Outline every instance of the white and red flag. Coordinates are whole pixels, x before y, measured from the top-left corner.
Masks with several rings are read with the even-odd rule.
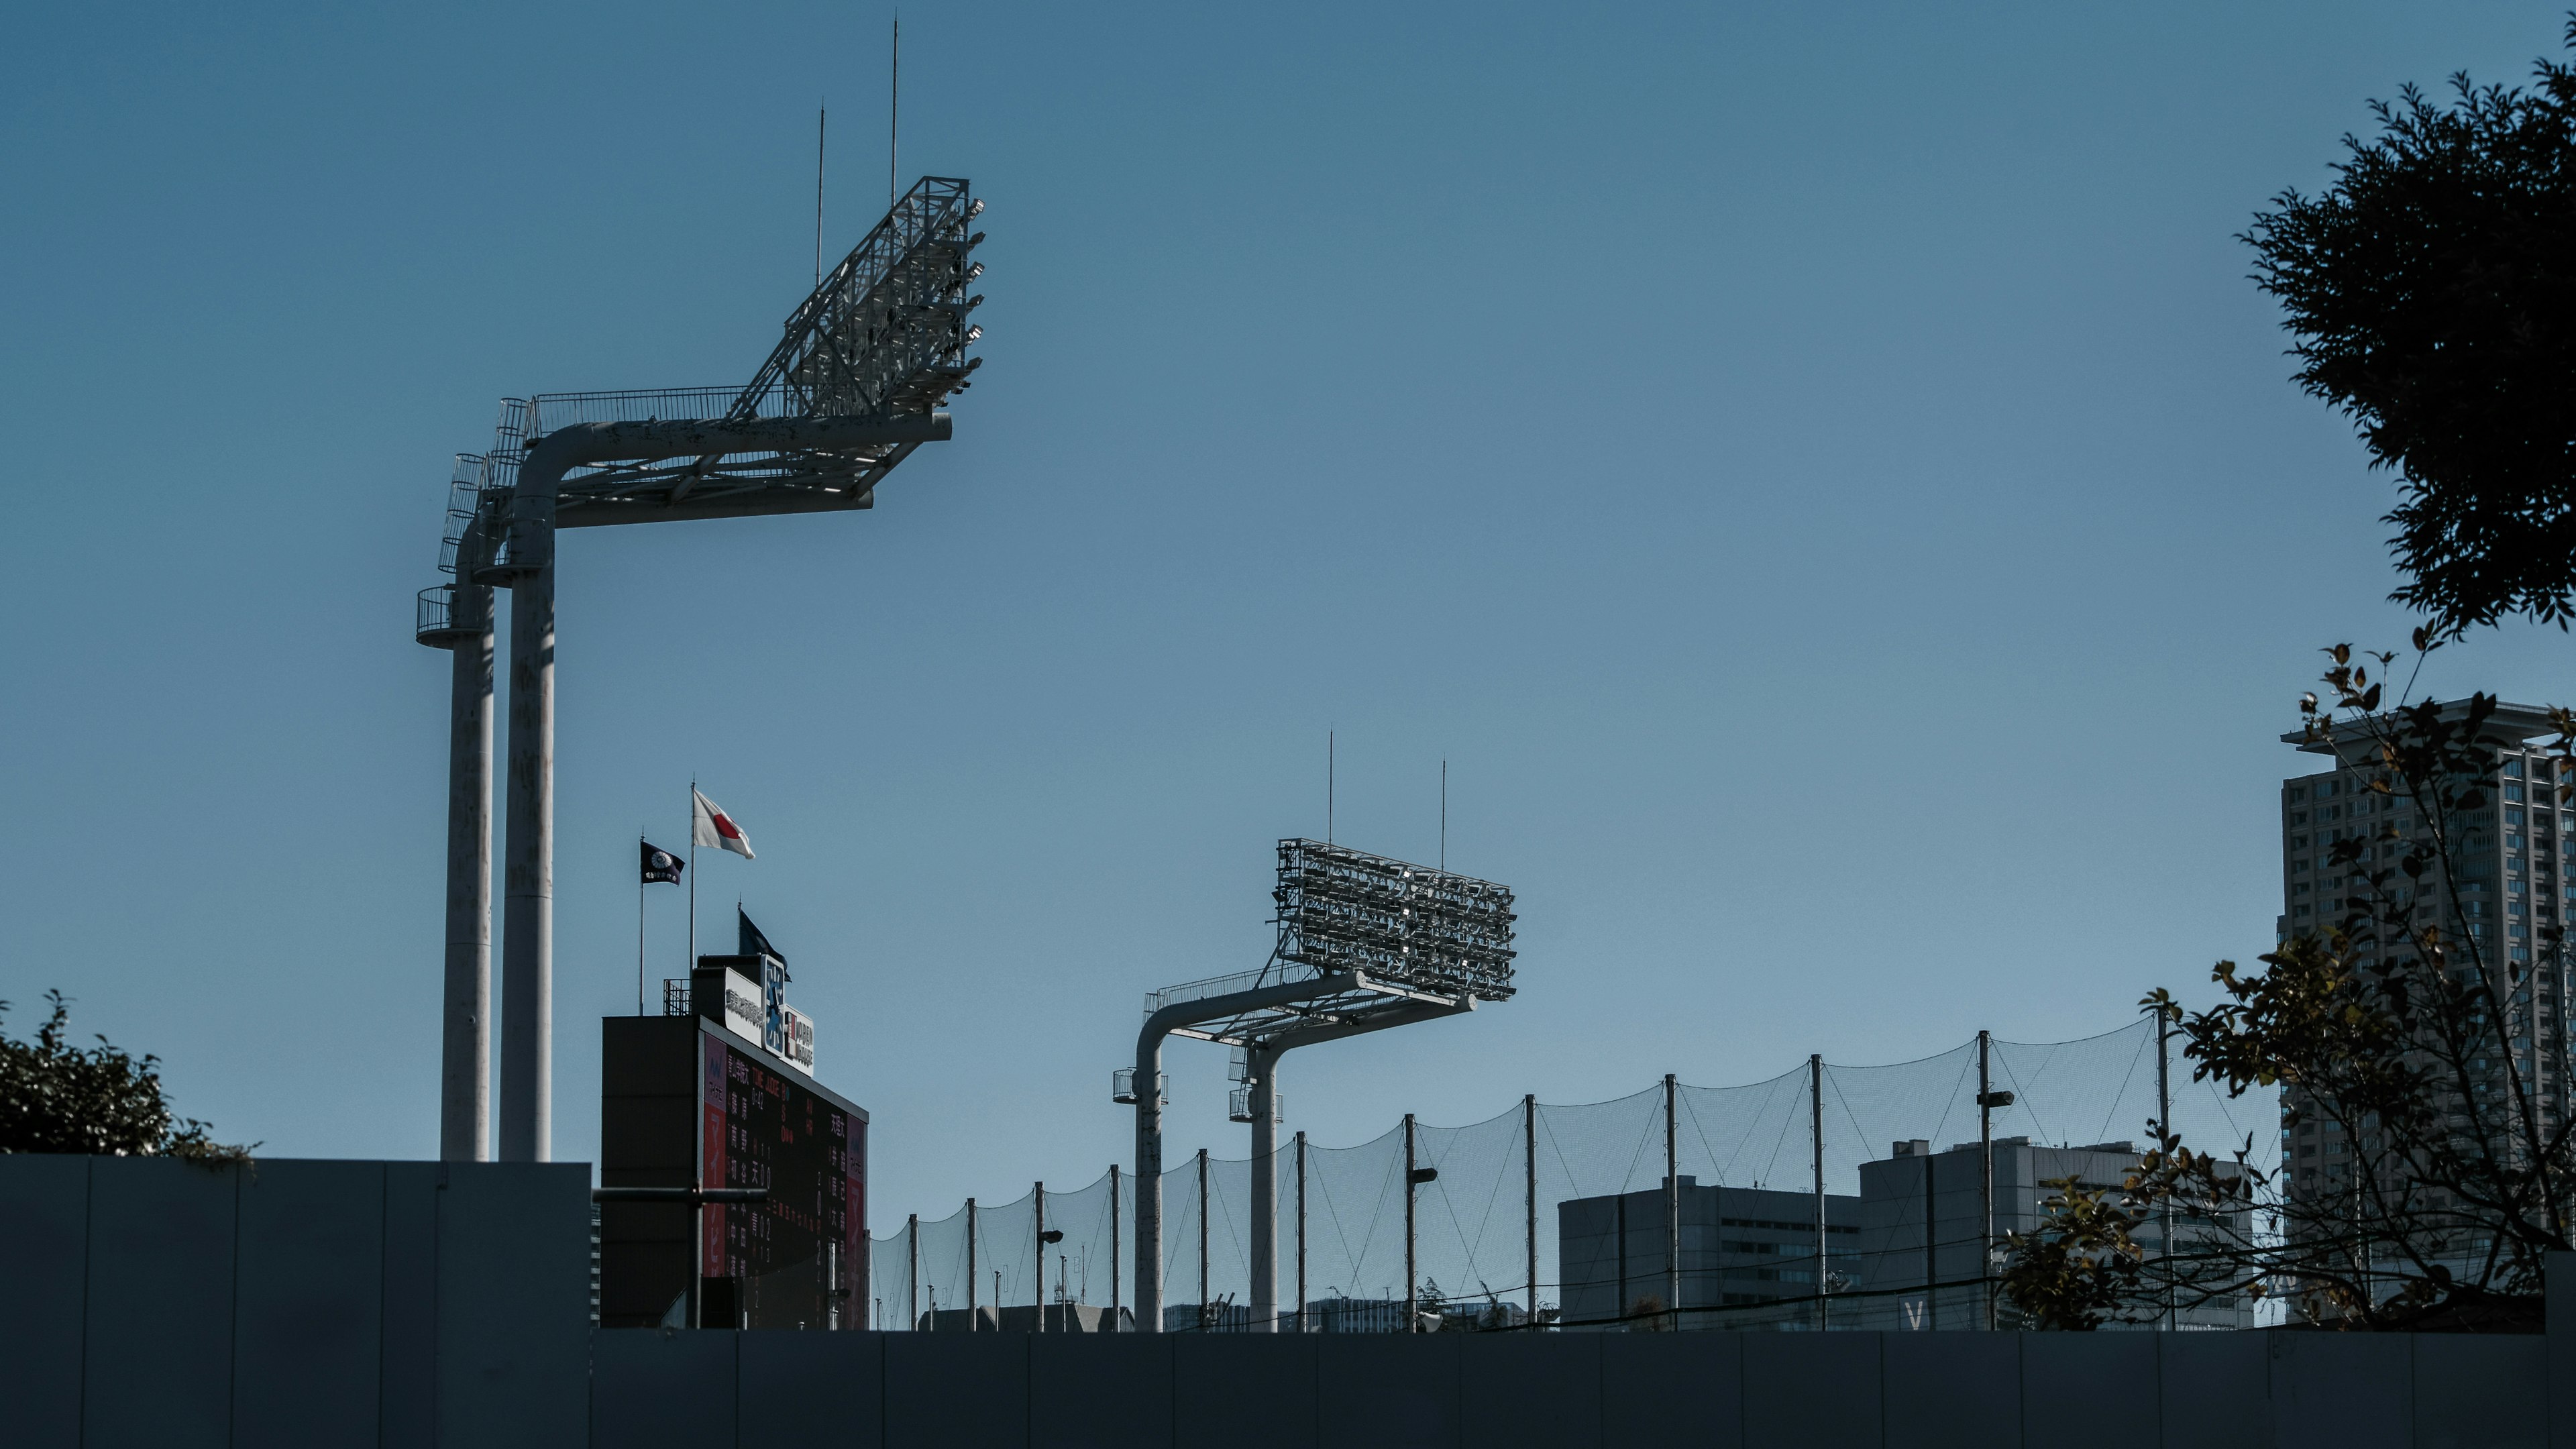
[[[699,846],[720,847],[738,854],[747,859],[756,859],[747,837],[738,824],[717,805],[693,787],[694,810],[693,843]]]

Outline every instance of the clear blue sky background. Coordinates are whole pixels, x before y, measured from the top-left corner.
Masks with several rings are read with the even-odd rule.
[[[1296,1122],[1327,1143],[1371,1137],[1408,1108],[1441,1123],[1637,1090],[1668,1069],[1705,1085],[1932,1053],[1982,1028],[2039,1041],[2115,1027],[2157,983],[2204,1001],[2209,963],[2267,949],[2279,900],[2273,785],[2300,760],[2277,742],[2326,642],[2403,640],[2377,518],[2392,498],[2340,421],[2285,382],[2284,340],[2233,236],[2279,187],[2318,185],[2368,99],[2460,70],[2515,83],[2558,41],[2561,5],[1079,7],[916,3],[905,14],[904,171],[970,176],[989,201],[981,381],[866,516],[671,525],[567,537],[561,582],[558,1155],[593,1153],[598,1014],[632,1009],[635,829],[679,844],[691,773],[747,824],[761,859],[702,861],[706,915],[741,897],[793,960],[830,1080],[877,1112],[877,1220],[1089,1178],[1127,1149],[1107,1088],[1147,987],[1259,964],[1274,839],[1324,829],[1325,731],[1340,731],[1339,837],[1399,856],[1436,852],[1439,761],[1451,761],[1449,862],[1521,892],[1524,992],[1474,1017],[1317,1053],[1288,1080]],[[814,105],[834,108],[828,235],[845,249],[882,208],[887,10],[878,6],[62,7],[18,16],[0,106],[0,388],[14,480],[0,559],[0,750],[11,763],[0,986],[23,1030],[48,986],[77,997],[75,1026],[163,1056],[181,1107],[276,1155],[430,1156],[435,1137],[446,659],[410,642],[412,595],[432,573],[450,453],[482,448],[501,394],[741,381],[810,282]],[[2445,655],[2433,686],[2566,701],[2576,643],[2517,626]],[[1242,1149],[1222,1118],[1222,1054],[1176,1047],[1174,1152]],[[678,969],[682,896],[651,902],[656,976]]]

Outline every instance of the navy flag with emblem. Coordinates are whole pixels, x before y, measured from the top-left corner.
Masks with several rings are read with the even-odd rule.
[[[685,866],[684,862],[670,853],[653,846],[647,841],[640,841],[640,883],[680,883]]]

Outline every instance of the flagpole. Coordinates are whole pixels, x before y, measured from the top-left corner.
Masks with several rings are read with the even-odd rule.
[[[691,818],[690,831],[689,907],[688,955],[684,965],[684,973],[693,973],[696,956],[694,927],[696,872],[694,868],[696,843],[696,807],[697,793],[693,776],[691,786],[692,799],[690,809]]]

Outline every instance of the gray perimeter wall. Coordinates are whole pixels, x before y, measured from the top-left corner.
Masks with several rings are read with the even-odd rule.
[[[2576,1254],[2551,1274],[2553,1335],[2509,1337],[2232,1333],[2164,1334],[1789,1333],[1202,1336],[603,1331],[589,1329],[587,1165],[271,1161],[215,1172],[169,1161],[0,1155],[0,1446],[582,1446],[623,1449],[1167,1446],[1441,1446],[1445,1449],[1684,1445],[1737,1449],[2084,1444],[2085,1448],[2576,1449]]]
[[[0,1155],[0,1444],[12,1449],[302,1445],[467,1446],[582,1444],[589,1407],[589,1166],[273,1160],[217,1171],[165,1159]]]

